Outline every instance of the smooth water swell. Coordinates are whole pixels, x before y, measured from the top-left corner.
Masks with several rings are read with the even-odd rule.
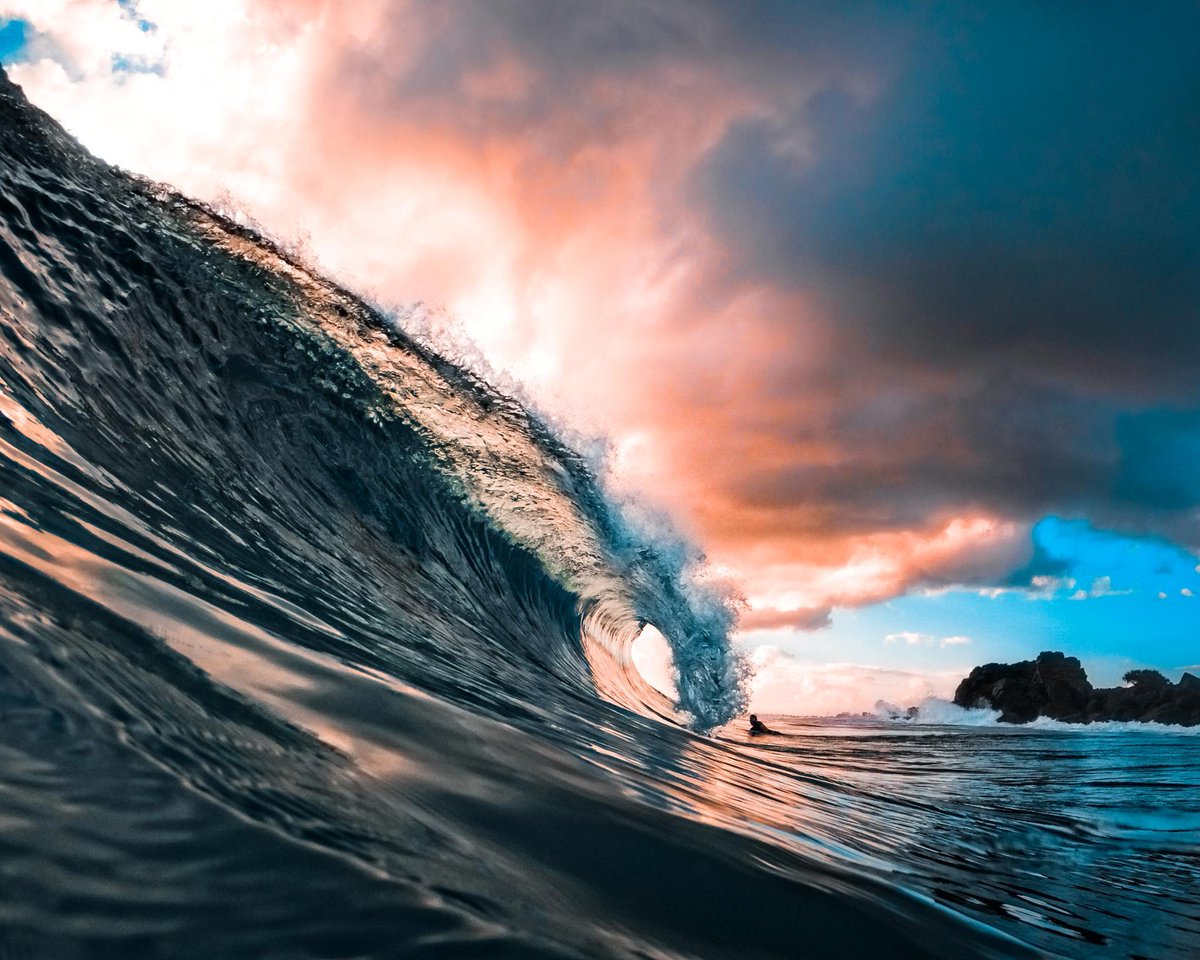
[[[0,954],[25,957],[1020,956],[1034,953],[983,924],[1061,952],[1118,956],[1132,929],[1084,904],[1078,923],[1101,939],[1070,936],[1016,899],[1010,885],[1030,864],[1019,851],[995,861],[966,854],[974,837],[1022,818],[1002,792],[955,812],[990,763],[971,739],[926,740],[896,751],[889,731],[864,755],[858,729],[755,745],[694,735],[627,666],[628,644],[646,620],[670,636],[680,665],[683,708],[698,727],[728,718],[739,707],[738,662],[723,641],[729,614],[718,601],[690,595],[682,563],[635,539],[606,506],[582,464],[520,408],[389,329],[361,303],[210,212],[93,161],[4,81],[0,100],[0,550],[0,863]],[[1152,888],[1187,912],[1188,859],[1176,857]],[[945,801],[930,805],[892,786],[920,784],[930,762]],[[1072,837],[1036,824],[1032,831],[1062,866]],[[1106,860],[1121,890],[1138,877],[1126,858]],[[1052,751],[1025,759],[1051,779],[1064,760]],[[943,777],[947,746],[971,775]],[[1156,956],[1183,956],[1187,928]],[[1161,919],[1148,896],[1130,915]],[[1055,878],[1029,888],[1057,897]]]

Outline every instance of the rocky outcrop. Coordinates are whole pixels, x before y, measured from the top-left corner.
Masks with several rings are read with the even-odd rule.
[[[959,684],[953,702],[962,707],[985,707],[1001,711],[1002,722],[1025,723],[1042,716],[1073,723],[1085,723],[1100,720],[1142,721],[1186,725],[1200,725],[1200,679],[1187,672],[1175,685],[1155,671],[1133,671],[1126,675],[1129,686],[1113,688],[1093,688],[1079,660],[1059,652],[1043,652],[1034,660],[1008,664],[993,663],[977,667]]]

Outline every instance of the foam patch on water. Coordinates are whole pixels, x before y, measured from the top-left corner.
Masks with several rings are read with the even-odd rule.
[[[993,727],[1006,730],[1050,731],[1076,733],[1128,733],[1200,736],[1200,726],[1185,727],[1180,725],[1133,721],[1096,721],[1087,724],[1067,723],[1044,716],[1025,724],[1000,723],[1000,711],[985,708],[967,709],[945,700],[930,697],[919,705],[918,714],[911,722],[922,725],[939,725],[969,727]]]
[[[1153,722],[1129,721],[1094,721],[1088,724],[1071,724],[1045,717],[1039,718],[1023,726],[1027,729],[1097,733],[1137,733],[1200,736],[1200,726],[1186,726]]]
[[[1000,711],[984,708],[964,708],[942,698],[927,698],[920,703],[914,722],[926,725],[945,725],[979,727],[999,725]]]

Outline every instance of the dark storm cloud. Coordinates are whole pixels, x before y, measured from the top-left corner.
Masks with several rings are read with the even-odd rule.
[[[666,62],[690,60],[713,49],[714,19],[710,10],[677,2],[636,2],[621,0],[603,4],[544,0],[481,0],[450,5],[399,5],[381,22],[379,32],[363,42],[343,49],[336,73],[345,84],[348,102],[377,111],[414,113],[476,134],[517,133],[537,135],[565,110],[577,111],[582,122],[572,132],[586,136],[603,135],[608,115],[619,114],[621,103],[600,103],[587,96],[586,87],[600,77],[616,78],[628,90],[637,74]],[[517,95],[496,97],[486,87],[471,89],[470,79],[507,64],[518,64],[530,80]],[[408,48],[412,56],[396,57],[395,51]],[[412,36],[420,36],[420,44],[413,47]]]
[[[697,192],[720,232],[736,247],[740,278],[757,274],[819,291],[851,344],[880,353],[937,364],[993,367],[997,361],[1017,362],[1088,380],[1095,376],[1191,391],[1200,342],[1200,58],[1194,54],[1200,16],[1197,4],[1157,5],[1142,11],[1105,5],[1077,8],[1003,4],[990,13],[967,14],[942,7],[922,16],[904,68],[873,96],[832,86],[812,97],[791,117],[747,121],[732,130],[696,175]],[[812,144],[806,155],[783,147],[799,132]]]
[[[842,454],[817,465],[799,456],[729,478],[729,491],[749,509],[803,509],[811,529],[855,533],[926,526],[958,511],[980,510],[1030,521],[1048,510],[1091,516],[1120,527],[1163,529],[1196,546],[1195,418],[1200,386],[1200,112],[1200,4],[1163,4],[1137,12],[1127,5],[953,4],[609,3],[516,1],[460,5],[391,92],[397,97],[457,89],[472,70],[513,57],[536,78],[520,98],[461,112],[461,122],[516,129],[556,151],[637,119],[639,98],[673,68],[718,78],[715,88],[739,88],[753,104],[685,177],[727,255],[711,275],[734,291],[761,281],[814,296],[830,328],[832,349],[821,368],[758,389],[794,406],[794,420],[772,427],[781,450],[797,440],[835,439]],[[832,412],[815,420],[808,416],[813,393],[824,393]],[[763,327],[795,322],[786,315],[758,318]],[[566,110],[578,123],[550,126]]]
[[[704,76],[722,90],[739,89],[748,96],[790,99],[812,86],[866,67],[878,75],[894,60],[909,29],[901,12],[893,6],[836,2],[723,2],[700,0],[466,0],[455,4],[397,4],[372,36],[342,49],[336,75],[357,108],[418,113],[478,134],[502,132],[540,136],[552,119],[570,111],[580,120],[571,131],[582,140],[603,139],[612,123],[639,115],[638,100],[673,68],[681,68],[693,82]],[[516,62],[529,72],[530,84],[516,97],[493,98],[470,89],[470,78],[506,62]],[[707,104],[681,99],[679,110],[703,113]],[[396,57],[399,49],[414,50],[415,57]]]
[[[1021,518],[1056,509],[1093,516],[1119,527],[1164,529],[1193,546],[1200,545],[1196,511],[1200,497],[1200,161],[1200,4],[1092,7],[1002,4],[972,12],[942,6],[914,7],[903,62],[876,90],[860,91],[834,81],[788,115],[748,119],[733,127],[693,174],[693,194],[731,250],[725,281],[733,285],[765,280],[816,295],[832,326],[840,372],[859,390],[828,429],[850,452],[834,466],[795,465],[747,479],[741,491],[752,501],[825,503],[852,524],[908,523],[950,505],[975,505]],[[898,381],[923,397],[901,424],[889,423],[887,390]],[[797,397],[812,385],[796,378]]]
[[[1033,378],[1009,366],[982,377],[967,374],[949,383],[928,383],[916,374],[902,401],[891,384],[873,378],[865,361],[861,372],[850,371],[859,396],[840,393],[837,409],[814,426],[802,422],[776,430],[781,444],[807,440],[817,431],[837,439],[840,454],[830,462],[810,463],[801,458],[749,472],[730,483],[737,501],[760,511],[798,508],[812,535],[833,529],[852,535],[925,526],[933,518],[974,509],[1028,521],[1048,512],[1087,517],[1116,529],[1165,531],[1190,547],[1200,546],[1200,526],[1196,508],[1200,491],[1200,414],[1195,410],[1128,410],[1124,397],[1103,395],[1094,387],[1081,394],[1065,383]],[[894,378],[907,375],[893,368]]]

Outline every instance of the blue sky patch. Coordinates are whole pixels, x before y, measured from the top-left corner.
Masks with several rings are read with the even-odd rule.
[[[14,19],[0,19],[0,62],[10,63],[17,59],[26,44],[28,26],[25,21]]]
[[[780,632],[755,636],[756,642],[774,643],[796,655],[819,660],[870,663],[889,668],[923,671],[966,671],[975,664],[1030,659],[1043,650],[1058,650],[1080,657],[1095,685],[1117,685],[1124,670],[1154,666],[1176,679],[1180,671],[1200,664],[1197,628],[1200,618],[1200,558],[1162,538],[1129,536],[1096,528],[1086,521],[1047,516],[1034,526],[1032,537],[1038,560],[1022,584],[995,590],[960,588],[911,594],[860,609],[835,609],[831,628],[814,633]]]
[[[134,21],[140,30],[145,33],[149,33],[153,32],[157,29],[157,25],[150,21],[140,16],[138,8],[137,0],[115,0],[124,13],[126,17]]]

